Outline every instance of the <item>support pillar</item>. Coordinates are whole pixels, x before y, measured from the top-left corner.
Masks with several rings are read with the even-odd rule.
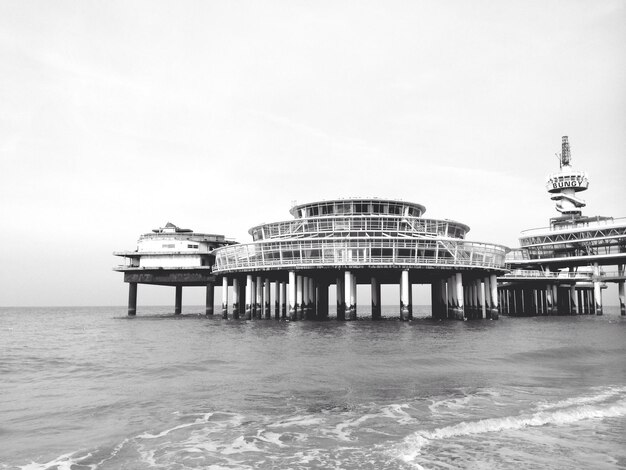
[[[477,279],[477,285],[479,297],[478,301],[480,306],[479,313],[479,317],[482,319],[487,318],[487,310],[485,290],[488,289],[488,282],[483,286],[481,279]]]
[[[240,292],[239,279],[233,277],[232,284],[232,298],[233,296],[232,305],[232,319],[239,319],[240,299]]]
[[[345,271],[344,275],[345,297],[345,316],[347,320],[356,320],[356,280],[354,275],[349,271]]]
[[[409,278],[409,271],[405,269],[401,271],[400,286],[400,319],[403,321],[407,321],[410,319],[409,302],[409,291],[410,287]]]
[[[222,279],[222,318],[227,320],[228,316],[228,279],[225,275]]]
[[[463,280],[462,273],[455,273],[454,277],[455,291],[456,296],[455,303],[454,314],[454,318],[458,320],[466,320],[465,314],[463,288]]]
[[[286,319],[287,315],[287,283],[281,281],[280,286],[280,301],[281,317],[282,319]]]
[[[573,286],[570,286],[570,314],[573,315],[577,315],[578,313],[578,297],[575,285],[571,285]]]
[[[131,282],[129,285],[128,309],[127,316],[136,316],[137,294],[137,283]]]
[[[447,311],[447,318],[451,319],[455,319],[456,297],[456,278],[453,274],[447,281],[448,306]]]
[[[381,288],[379,282],[373,275],[371,278],[371,308],[372,320],[379,320],[381,317],[381,306],[380,302],[381,296]]]
[[[255,311],[255,318],[260,319],[263,317],[263,298],[264,288],[263,279],[261,276],[257,276],[256,281],[256,288]]]
[[[316,303],[317,288],[315,280],[313,277],[308,277],[309,288],[308,289],[308,299],[307,301],[308,307],[306,319],[311,320],[317,318]]]
[[[294,271],[289,271],[288,295],[289,311],[289,320],[294,321],[297,317],[297,277]]]
[[[280,318],[280,295],[281,291],[280,287],[280,283],[278,281],[274,283],[274,318],[277,320],[281,319]]]
[[[304,312],[303,309],[303,276],[299,275],[296,278],[296,320],[302,320]]]
[[[337,320],[341,320],[341,321],[345,320],[345,276],[340,274],[336,280],[336,287],[337,309]]]
[[[594,265],[594,284],[593,282],[594,288],[594,309],[596,315],[603,315],[602,291],[601,287],[601,283],[599,278],[600,274],[600,270],[597,261]]]
[[[253,295],[253,281],[251,275],[246,275],[245,297],[244,301],[245,307],[245,320],[252,320],[252,313],[253,307],[252,309]]]
[[[263,293],[263,310],[265,319],[271,319],[271,297],[270,299],[271,291],[271,284],[270,280],[266,278],[263,285],[264,286]]]
[[[495,274],[491,274],[489,278],[489,285],[491,293],[490,294],[490,304],[491,320],[498,320],[499,318],[498,290],[497,283],[497,278]]]
[[[182,286],[179,285],[175,287],[175,309],[174,314],[179,316],[182,312]]]
[[[622,316],[626,315],[626,307],[625,284],[625,280],[618,280],[618,292],[620,308],[620,313]],[[625,271],[625,265],[621,264],[623,265],[618,265],[618,274],[620,277],[624,277]]]
[[[214,283],[207,283],[206,289],[205,308],[205,316],[212,316],[214,313]]]
[[[328,292],[329,284],[327,280],[323,279],[318,282],[317,295],[317,314],[316,316],[317,320],[328,320]]]

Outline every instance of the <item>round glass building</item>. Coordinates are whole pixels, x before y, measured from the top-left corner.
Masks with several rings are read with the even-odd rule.
[[[399,315],[404,321],[412,318],[411,284],[431,284],[433,317],[469,318],[486,316],[496,319],[498,314],[496,277],[505,271],[505,255],[508,250],[505,246],[464,240],[470,227],[457,221],[424,218],[425,206],[399,200],[370,198],[353,198],[321,201],[295,205],[289,210],[294,219],[260,225],[250,228],[252,242],[221,247],[213,251],[215,258],[213,273],[222,278],[223,291],[222,308],[228,314],[228,286],[232,286],[232,314],[236,317],[245,312],[246,318],[270,317],[273,292],[274,316],[295,319],[327,318],[328,314],[328,291],[331,284],[336,286],[338,319],[356,319],[356,284],[371,284],[372,319],[381,316],[380,284],[400,284]]]

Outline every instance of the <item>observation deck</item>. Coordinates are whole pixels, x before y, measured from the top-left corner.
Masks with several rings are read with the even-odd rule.
[[[481,269],[499,272],[503,270],[507,248],[502,245],[465,241],[469,226],[452,220],[425,219],[420,216],[426,211],[423,205],[394,200],[360,198],[356,199],[341,199],[297,205],[289,211],[296,219],[259,225],[249,229],[253,242],[224,247],[215,251],[215,263],[214,272],[220,274],[257,270],[345,268],[384,268],[401,267],[417,269]]]

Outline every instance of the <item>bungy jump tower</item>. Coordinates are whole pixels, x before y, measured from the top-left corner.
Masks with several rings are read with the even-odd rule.
[[[589,181],[587,174],[573,168],[568,136],[563,136],[560,158],[560,171],[550,176],[547,182],[547,189],[559,215],[551,219],[549,227],[526,230],[521,233],[520,248],[512,251],[507,255],[507,262],[510,272],[499,278],[499,296],[503,313],[514,315],[602,314],[602,290],[608,281],[618,283],[620,310],[622,315],[626,315],[624,289],[626,254],[626,218],[617,218],[602,216],[582,216],[582,209],[586,204],[578,194],[588,189]]]
[[[176,286],[175,314],[181,313],[182,286],[206,286],[206,315],[213,315],[213,286],[221,285],[223,318],[243,318],[249,320],[267,318],[298,320],[327,319],[329,315],[329,291],[334,285],[337,299],[336,319],[354,321],[357,317],[357,284],[371,285],[371,319],[381,319],[381,284],[399,284],[398,315],[403,321],[412,319],[412,284],[431,284],[433,317],[439,319],[498,318],[499,314],[496,278],[505,272],[505,256],[508,250],[505,246],[464,240],[470,227],[455,221],[423,218],[424,205],[396,200],[372,198],[353,198],[332,200],[296,205],[290,211],[294,219],[255,226],[249,230],[251,243],[235,243],[219,235],[199,234],[170,225],[142,236],[135,251],[113,253],[125,259],[125,264],[114,269],[125,273],[125,282],[129,283],[128,315],[136,314],[137,284],[145,283]]]

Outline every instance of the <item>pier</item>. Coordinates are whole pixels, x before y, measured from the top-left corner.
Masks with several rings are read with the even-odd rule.
[[[416,284],[430,285],[432,316],[437,319],[498,319],[500,314],[517,316],[603,314],[602,292],[608,282],[617,283],[621,315],[626,315],[625,281],[626,251],[626,219],[606,216],[582,216],[582,209],[586,204],[578,195],[590,186],[587,174],[572,168],[569,141],[565,135],[559,157],[560,171],[550,176],[546,187],[558,213],[545,228],[524,230],[520,238],[520,247],[512,250],[502,245],[466,240],[469,226],[452,220],[424,218],[424,205],[394,199],[366,198],[335,199],[292,205],[291,219],[254,226],[249,231],[251,242],[238,243],[221,235],[198,233],[170,224],[141,236],[135,251],[115,252],[125,263],[113,269],[124,273],[124,281],[129,284],[128,315],[136,315],[138,284],[150,284],[174,287],[174,314],[182,312],[183,286],[206,286],[206,315],[214,315],[214,287],[221,286],[221,316],[225,319],[257,319],[324,320],[329,318],[329,293],[336,294],[336,320],[350,321],[364,316],[356,310],[358,285],[368,285],[372,304],[368,314],[374,320],[381,318],[381,285],[399,286],[398,319],[405,321],[413,319],[412,287]]]
[[[356,198],[313,202],[293,206],[290,211],[294,219],[255,226],[248,231],[253,240],[248,243],[227,243],[225,239],[212,240],[203,247],[207,269],[205,277],[176,283],[176,274],[200,274],[196,268],[177,266],[177,260],[191,262],[191,254],[186,250],[174,249],[168,255],[168,266],[162,266],[154,272],[150,266],[159,253],[139,249],[135,252],[119,252],[114,254],[131,260],[131,266],[118,267],[129,284],[129,314],[136,312],[136,283],[146,282],[145,271],[152,283],[176,286],[175,313],[179,313],[181,290],[184,285],[207,285],[207,314],[212,314],[212,291],[216,283],[222,286],[221,314],[223,318],[311,320],[323,320],[329,317],[329,289],[334,289],[337,300],[336,319],[346,321],[357,319],[357,285],[369,285],[371,294],[371,319],[381,317],[381,286],[391,284],[399,285],[398,318],[406,322],[413,318],[412,285],[430,284],[433,317],[458,319],[499,318],[497,276],[505,274],[505,258],[508,248],[501,245],[465,240],[469,226],[456,221],[423,218],[425,207],[419,204],[390,199]],[[183,247],[193,236],[191,232],[175,232]],[[203,258],[195,256],[196,266]],[[139,247],[147,242],[142,236]],[[149,265],[143,261],[147,252]],[[162,246],[171,245],[159,239]],[[162,279],[153,277],[162,272]]]

